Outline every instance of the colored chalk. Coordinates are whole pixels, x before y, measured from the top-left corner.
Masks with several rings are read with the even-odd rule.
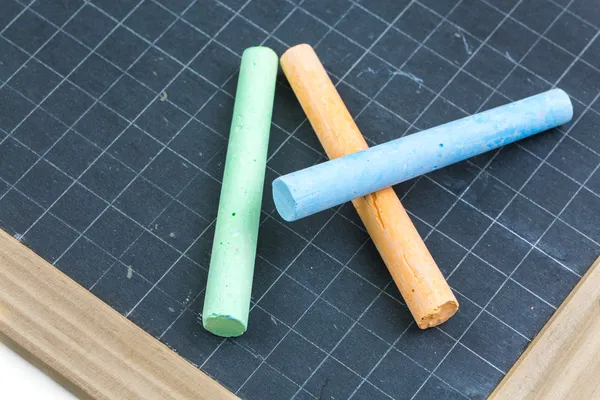
[[[554,89],[540,94],[392,141],[349,155],[283,176],[273,182],[273,195],[278,212],[286,221],[293,221],[382,189],[519,140],[565,123],[571,120],[573,111],[569,96],[561,89]]]
[[[213,334],[225,337],[239,336],[244,333],[247,327],[255,259],[270,128],[278,63],[277,55],[270,49],[263,47],[253,47],[245,50],[242,57],[229,140],[208,278],[202,319],[204,327]]]
[[[440,324],[452,316],[458,310],[458,303],[440,271],[394,191],[390,187],[353,200],[353,204],[391,274],[418,326],[423,329]],[[281,58],[281,65],[288,80],[327,154],[332,159],[369,148],[367,144],[314,51],[309,45],[300,45],[290,48]],[[338,234],[343,237],[344,231]]]

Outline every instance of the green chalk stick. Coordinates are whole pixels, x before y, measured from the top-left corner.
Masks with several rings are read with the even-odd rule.
[[[215,232],[202,317],[203,325],[206,329],[216,335],[226,337],[238,336],[245,332],[247,327],[254,268],[269,137],[278,64],[278,57],[271,49],[264,47],[253,47],[245,50],[242,59],[234,108]]]

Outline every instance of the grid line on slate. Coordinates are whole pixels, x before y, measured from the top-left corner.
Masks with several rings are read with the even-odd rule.
[[[83,46],[93,51],[94,50],[71,34],[71,33],[63,31],[62,28],[57,26],[51,21],[47,20],[44,16],[38,13],[34,10],[29,10],[45,21],[54,26],[62,33],[73,39]],[[112,61],[108,59],[101,54],[94,53],[99,57],[123,73],[135,80],[136,78],[129,74],[129,72],[123,69]],[[169,10],[164,8],[164,6],[158,3],[153,2],[186,23],[191,28],[205,35],[206,34],[195,26],[186,21],[183,17],[181,17]],[[159,47],[154,47],[160,52],[181,66],[187,68],[186,65],[170,54]],[[138,37],[141,40],[152,46],[153,43],[126,25],[122,25],[122,27]],[[119,23],[119,21],[105,12],[105,11],[91,3],[87,3],[91,6],[108,17]],[[216,87],[220,87],[206,78],[193,69],[189,68],[190,71]],[[167,98],[165,100],[182,112],[192,117],[192,115]],[[155,92],[155,90],[147,86],[145,83],[138,81],[138,83]],[[227,47],[214,38],[213,41],[226,48]],[[194,115],[194,119],[205,126],[204,122],[198,119]],[[233,54],[239,55],[232,50],[228,49]],[[7,40],[17,47],[19,46],[7,39]],[[53,69],[45,64],[45,66],[52,70]],[[78,88],[87,93],[84,89],[78,87]],[[119,113],[116,111],[111,109],[112,112]],[[37,60],[41,63],[44,64],[43,61]],[[207,128],[212,129],[208,125]],[[217,131],[216,134],[221,135]],[[55,71],[58,75],[61,74]],[[76,83],[71,82],[76,86]]]
[[[525,146],[517,145],[524,150],[523,151],[532,156],[539,161],[536,169],[530,174],[528,179],[518,191],[515,191],[515,195],[505,207],[505,210],[517,196],[523,197],[532,203],[548,212],[552,221],[545,231],[546,232],[559,221],[572,229],[580,235],[588,239],[598,248],[598,242],[594,238],[583,232],[577,224],[573,225],[568,219],[566,221],[561,217],[564,210],[571,204],[582,188],[586,188],[585,192],[591,194],[594,198],[598,198],[598,194],[590,190],[585,186],[590,179],[592,175],[598,171],[598,163],[590,170],[591,172],[585,177],[579,177],[576,179],[564,172],[562,168],[569,168],[565,166],[558,168],[551,163],[547,163],[547,159],[562,142],[567,137],[590,151],[591,154],[598,155],[597,151],[582,143],[578,140],[569,136],[570,131],[577,123],[577,121],[565,132],[562,132],[561,138],[554,146],[552,150],[543,158]],[[270,32],[262,27],[259,21],[257,24],[253,19],[254,18],[247,16],[252,14],[250,13],[243,12],[247,6],[253,3],[259,3],[262,1],[256,0],[248,1],[242,6],[234,5],[229,1],[225,0],[222,2],[216,2],[226,8],[231,14],[232,12],[231,18],[228,22],[221,26],[221,29],[225,29],[232,19],[236,17],[246,22],[266,35],[262,43],[268,43],[269,40],[274,40],[273,44],[286,46],[289,45],[277,37],[277,28],[290,18],[293,12],[296,10],[302,9],[307,15],[323,24],[328,30],[328,31],[321,36],[318,43],[320,43],[329,35],[334,32],[344,40],[348,41],[353,45],[357,46],[360,51],[362,56],[357,59],[346,72],[342,74],[342,78],[340,80],[335,74],[331,74],[337,79],[338,86],[341,82],[369,100],[368,101],[367,105],[362,107],[359,114],[354,116],[357,118],[366,110],[368,105],[372,103],[383,109],[394,116],[396,118],[402,120],[403,116],[389,109],[378,101],[372,99],[377,96],[368,96],[350,82],[346,82],[344,78],[348,77],[350,72],[357,68],[359,63],[367,54],[378,59],[385,64],[392,67],[398,71],[402,71],[402,68],[397,68],[384,60],[376,54],[370,51],[374,46],[375,43],[369,46],[362,45],[355,40],[344,34],[338,27],[339,22],[352,10],[361,10],[377,20],[381,23],[385,23],[387,27],[384,33],[390,29],[400,32],[403,32],[396,27],[382,20],[378,15],[374,13],[372,8],[351,0],[347,2],[349,4],[344,13],[340,14],[337,22],[330,24],[324,21],[314,14],[307,11],[303,6],[308,3],[307,1],[293,2],[284,2],[289,5],[289,12],[275,20],[274,27]],[[552,212],[536,203],[534,199],[528,197],[520,193],[520,190],[527,184],[542,165],[547,165],[552,169],[557,171],[560,175],[565,176],[572,182],[577,185],[577,190],[570,198],[558,213],[556,211]],[[506,282],[514,282],[519,287],[536,298],[541,302],[547,304],[548,308],[551,310],[555,309],[554,305],[545,301],[545,300],[536,293],[536,290],[531,290],[519,282],[518,279],[513,278],[512,274],[520,268],[516,267],[513,272],[508,274],[497,268],[497,266],[483,259],[477,254],[471,251],[476,246],[466,246],[459,240],[457,241],[455,236],[452,232],[448,233],[443,229],[441,230],[437,228],[443,218],[436,223],[430,223],[422,219],[421,216],[414,213],[409,209],[408,211],[413,219],[414,220],[418,221],[429,229],[429,234],[424,237],[428,237],[434,232],[446,238],[457,247],[468,253],[466,254],[456,266],[453,266],[452,273],[458,269],[469,254],[473,256],[484,264],[497,271],[503,278],[504,282],[494,295],[495,298],[504,286],[505,286]],[[227,81],[223,84],[217,84],[207,79],[201,74],[196,71],[188,65],[181,62],[172,56],[169,52],[158,46],[154,46],[154,42],[148,40],[122,22],[126,21],[127,15],[131,15],[134,9],[130,9],[130,12],[124,17],[114,18],[111,13],[107,12],[100,6],[92,2],[85,2],[84,5],[89,5],[109,18],[124,28],[146,44],[148,48],[141,54],[143,55],[152,48],[157,50],[174,61],[179,69],[179,74],[186,70],[204,79],[210,84],[214,86],[216,91],[213,93],[213,97],[206,101],[204,105],[208,104],[215,95],[217,93],[223,93],[232,99],[231,87],[230,82],[234,79],[235,75],[234,70]],[[528,340],[529,337],[531,337],[531,333],[523,332],[506,322],[487,309],[487,307],[493,299],[490,299],[482,309],[477,302],[473,301],[479,311],[478,317],[474,318],[469,326],[459,337],[458,341],[455,341],[455,335],[449,335],[445,331],[446,327],[436,328],[439,331],[445,335],[452,338],[455,342],[453,348],[456,347],[456,344],[460,343],[460,347],[465,349],[495,369],[503,373],[505,369],[497,367],[494,362],[487,359],[478,353],[477,349],[472,349],[466,344],[461,342],[461,338],[468,332],[470,331],[470,326],[478,320],[479,316],[484,314],[490,316],[495,320],[507,327],[518,335]],[[210,222],[205,230],[198,233],[192,241],[190,246],[182,251],[179,249],[174,248],[167,242],[146,227],[140,224],[135,218],[131,218],[125,211],[121,210],[115,205],[115,207],[110,205],[114,203],[114,198],[112,202],[103,202],[109,205],[105,210],[114,209],[123,216],[130,219],[133,223],[142,228],[142,235],[146,233],[169,246],[177,253],[177,260],[186,259],[202,268],[205,267],[192,258],[187,253],[195,243],[199,243],[202,239],[204,242],[206,238],[202,238],[203,234],[214,224],[214,219],[211,219]],[[222,47],[239,57],[239,52],[232,50],[227,43],[222,43],[216,39],[217,34],[212,35],[208,35],[193,24],[189,23],[184,12],[179,12],[179,14],[167,6],[163,5],[158,2],[151,0],[150,3],[157,5],[164,10],[169,12],[175,17],[175,21],[182,21],[190,27],[197,31],[202,33],[209,37],[209,40],[207,44],[212,42],[217,43]],[[543,235],[542,235],[536,240],[531,240],[520,235],[520,232],[516,232],[509,226],[504,225],[498,221],[499,214],[494,220],[496,220],[496,224],[505,228],[528,246],[528,254],[532,253],[534,249],[547,257],[547,258],[555,261],[562,267],[569,269],[568,266],[557,260],[539,248],[538,245]],[[298,137],[302,125],[306,125],[306,118],[303,119],[291,132],[284,126],[274,123],[273,125],[281,129],[287,136],[282,143],[271,156],[270,161],[272,160],[275,155],[279,153],[285,144],[294,136],[294,139],[310,148],[318,154],[323,154],[319,149],[314,149],[310,144],[304,143],[302,139]],[[457,198],[457,200],[453,201],[453,206],[457,204],[465,204],[480,213],[487,214],[479,209],[475,204],[471,204],[468,200],[462,197],[466,193],[466,189],[458,195],[441,183],[437,177],[431,176],[425,176],[424,179],[433,183],[445,192]],[[145,291],[141,298],[138,296],[134,306],[129,308],[127,314],[131,317],[136,307],[145,304],[145,300],[154,289],[161,290],[161,286],[158,286],[158,282],[169,275],[169,271],[174,267],[177,261],[175,261],[168,266],[168,270],[159,279],[159,281],[154,280],[152,282],[148,281],[150,289]],[[209,124],[205,124],[199,111],[192,114],[188,113],[175,102],[171,101],[171,99],[166,99],[173,107],[183,112],[188,119],[188,121],[179,131],[175,133],[176,136],[193,120],[204,126],[214,134],[220,136],[221,136],[220,132],[212,129]],[[20,193],[23,197],[28,199],[42,208],[45,215],[46,214],[51,215],[68,226],[66,222],[61,220],[50,211],[50,207],[45,207],[34,199],[29,197],[26,193],[21,192],[18,187],[14,187],[11,183],[2,178],[0,182],[5,182],[0,186],[6,186],[10,187],[0,196],[0,202],[3,200],[5,195],[11,190]],[[375,299],[378,299],[382,294],[389,298],[391,297],[395,301],[400,301],[385,290],[392,285],[389,282],[382,290],[360,274],[347,266],[350,261],[349,260],[339,272],[338,270],[338,275],[343,271],[348,271],[352,274],[363,280],[377,289],[377,294]],[[542,39],[547,40],[555,45],[557,44],[554,43],[546,37],[545,32],[541,34],[537,33],[517,19],[510,17],[510,11],[508,14],[499,9],[485,0],[483,0],[481,4],[486,4],[498,12],[503,16],[504,21],[508,15],[514,23],[515,22],[536,36],[538,42]],[[116,65],[109,60],[105,59],[102,55],[98,55],[118,70],[121,77],[127,76],[152,92],[153,99],[157,98],[162,92],[158,92],[136,79],[129,72],[129,68],[135,63],[131,63],[130,67],[124,69]],[[480,110],[495,93],[510,100],[512,96],[508,96],[505,94],[505,90],[500,90],[500,84],[495,88],[484,81],[466,71],[463,70],[465,74],[469,76],[484,86],[492,91],[487,100],[480,105]],[[294,226],[287,226],[281,223],[272,213],[276,210],[271,209],[266,213],[262,215],[268,216],[262,220],[261,229],[268,229],[265,224],[266,221],[271,221],[282,227],[292,234],[302,236]],[[172,330],[175,323],[192,307],[192,303],[200,297],[202,292],[200,292],[193,301],[185,304],[181,308],[181,312],[174,316],[174,318],[170,319],[170,323],[162,332],[160,336],[162,339],[165,334]],[[296,389],[298,385],[275,367],[267,362],[265,360],[264,364],[268,365],[278,373],[286,378],[290,385],[294,386],[295,396],[300,396],[317,397],[309,390],[303,389],[304,385],[300,386],[300,389]],[[169,145],[170,142],[165,142],[158,140],[161,145],[160,153],[167,149],[174,152],[179,159],[184,160],[193,166],[196,175],[206,173],[201,166],[194,163],[175,151]],[[78,42],[78,37],[69,34],[68,32],[63,31],[62,27],[55,25],[45,18],[45,16],[30,8],[28,8],[33,3],[24,5],[27,7],[20,11],[22,15],[27,10],[50,23],[55,31],[53,35],[55,35],[59,32],[68,36]],[[292,280],[297,285],[314,294],[321,295],[312,291],[312,289],[303,285],[300,281],[296,281],[295,278],[286,272],[290,265],[289,263],[287,267],[284,264],[282,269],[279,265],[271,264],[278,271],[277,276],[277,280],[284,276]],[[594,38],[598,36],[597,32],[590,42],[589,40],[583,50],[579,53],[575,59],[570,62],[569,67],[565,70],[561,71],[562,75],[555,81],[558,82],[566,75],[568,71],[578,60],[584,64],[596,70],[594,66],[589,64],[586,60],[581,60],[580,57],[583,53],[591,44]],[[455,387],[458,392],[463,396],[466,394],[460,392],[461,387],[453,385],[456,382],[447,381],[433,371],[428,368],[426,368],[418,361],[412,358],[408,354],[404,354],[404,356],[416,364],[431,372],[430,376],[435,376],[439,380],[446,383],[447,387]],[[320,227],[316,232],[318,233],[308,233],[305,238],[314,247],[319,249],[333,259],[336,259],[324,249],[317,244],[312,242],[323,229],[328,226],[329,222],[321,223]],[[569,7],[573,2],[570,3],[564,8],[551,0],[553,4],[558,5],[561,10],[561,12],[548,27],[546,31],[550,29],[558,18],[566,12],[591,26],[589,21],[584,21],[579,15],[572,12]],[[357,222],[343,212],[341,207],[335,209],[333,214],[329,217],[328,221],[332,221],[336,218],[340,218],[347,221],[353,226]],[[574,100],[584,108],[583,116],[587,113],[597,113],[597,110],[591,108],[591,106],[598,98],[597,94],[589,104],[578,102],[578,93],[570,93]],[[445,95],[441,94],[442,90],[434,90],[430,87],[426,87],[435,94],[437,98],[443,99],[447,103],[459,110],[468,114],[464,108],[453,101],[445,97]],[[521,68],[542,81],[552,86],[557,84],[549,81],[535,73],[523,66],[518,62],[513,62],[513,70],[517,68]],[[297,324],[300,319],[298,318],[293,325],[288,325],[288,322],[280,321],[288,328],[286,335],[289,335],[291,331],[296,335],[298,335],[313,345],[319,347],[316,343],[312,343],[309,339],[303,336],[293,328]],[[414,2],[410,2],[393,16],[399,17],[398,13],[403,12],[412,4],[418,3],[421,7],[433,13],[439,17],[441,15],[427,5],[420,2],[412,1]],[[332,355],[333,350],[330,352],[325,351],[325,349],[319,349],[325,352],[326,356],[319,365],[322,365],[325,360],[329,358],[335,360],[346,368],[352,371],[352,368],[346,365],[339,359]],[[136,124],[136,118],[125,118],[129,127],[134,126],[138,127],[142,132],[145,135],[154,139],[153,135],[149,133]],[[444,21],[464,32],[465,29],[451,21],[447,20],[445,16],[441,16],[444,18],[431,33],[430,31],[430,36],[440,29],[441,25]],[[424,44],[426,39],[419,41],[419,48],[423,47],[428,49],[434,54],[444,60],[452,64],[453,63],[441,54]],[[120,258],[122,257],[116,257],[116,263],[102,274],[101,278],[96,281],[96,283],[103,279],[111,268],[122,267],[126,266]],[[177,195],[174,196],[167,192],[167,198],[169,199],[167,207],[162,210],[154,220],[156,221],[167,209],[171,203],[178,201]],[[386,396],[393,397],[394,393],[390,396],[390,389],[382,388],[380,383],[368,381],[373,385],[382,393]],[[42,45],[32,54],[25,52],[28,58],[28,61],[33,59],[42,63],[46,68],[50,68],[34,55],[44,46]],[[470,165],[478,171],[477,177],[478,176],[485,171],[490,163],[487,163],[483,168],[473,162],[469,162]],[[259,370],[258,365],[255,369],[254,366],[252,375],[246,378],[245,387],[252,386],[253,383],[254,373]],[[360,318],[356,318],[350,315],[346,315],[352,322],[353,326],[361,326],[368,330],[370,329],[365,326],[361,325]],[[210,354],[211,360],[219,360],[219,355],[217,351],[225,342],[223,339],[215,350]],[[273,318],[278,318],[270,313],[261,306],[260,301],[256,301],[253,305],[253,309],[258,309],[262,310]],[[409,133],[410,129],[418,129],[420,124],[417,118],[412,121],[405,133]],[[414,181],[406,192],[404,192],[402,198],[404,199],[417,185],[422,178]],[[457,294],[461,295],[466,301],[470,301],[470,293],[464,293],[460,290],[455,290]],[[30,149],[40,161],[43,157],[45,162],[49,162],[43,154]],[[71,83],[68,77],[73,71],[73,68],[68,75],[58,74],[62,81],[67,81]],[[493,174],[489,175],[503,185],[509,187],[506,183]],[[78,233],[79,237],[75,240],[82,238],[90,239],[85,235],[85,231],[80,234],[77,229],[72,229]],[[94,98],[95,103],[102,103],[102,101],[98,101],[99,97],[92,96],[81,88],[77,88]],[[277,168],[274,168],[274,165],[269,165],[268,169],[276,174],[278,174]],[[150,183],[158,190],[164,192],[160,185],[158,181],[158,185],[153,182]],[[11,87],[9,83],[7,85],[8,79],[0,86],[0,90],[5,87]],[[12,137],[12,132],[7,132],[6,137],[2,139],[3,144],[7,140],[9,136]],[[132,247],[140,238],[142,236],[138,236],[127,248],[128,249]],[[66,255],[75,242],[73,242],[60,256]],[[21,142],[15,138],[12,139],[17,143],[20,143],[24,148],[28,148],[25,143]],[[38,108],[42,102],[32,101],[30,102]],[[108,109],[118,115],[122,115],[111,107],[107,106]],[[188,8],[197,3],[196,1],[188,1]],[[138,115],[140,115],[156,100],[151,100],[145,109]],[[239,343],[235,343],[239,346],[252,353],[251,349],[248,349]],[[494,52],[502,55],[502,53],[492,46],[490,46]],[[141,173],[131,180],[129,184],[133,183],[137,178],[141,177]],[[356,387],[355,393],[364,385],[364,380],[360,385]],[[83,185],[86,190],[97,196],[99,196],[84,185]],[[304,250],[295,255],[296,259],[303,254]],[[74,130],[72,125],[65,131],[65,135],[70,130]],[[57,168],[62,173],[71,178],[71,175]],[[268,289],[262,294],[261,298],[265,296],[268,293],[270,289]],[[519,267],[523,262],[527,256],[526,254],[519,263]],[[510,72],[504,76],[503,83],[509,76]],[[182,203],[183,207],[193,212],[194,211]],[[482,233],[478,238],[477,243],[484,237]],[[89,142],[87,138],[77,132],[78,135]],[[212,155],[213,160],[217,158],[219,153]],[[335,278],[329,280],[328,286],[331,285]],[[535,44],[535,43],[530,46],[528,52],[532,50]],[[19,122],[19,126],[23,122],[28,118],[24,118]],[[350,331],[350,329],[343,334],[345,338]],[[480,42],[478,49],[482,48],[484,44]],[[259,258],[265,260],[270,263],[270,261],[265,259],[259,254]],[[275,282],[274,280],[268,288],[272,288]],[[461,70],[466,64],[466,62],[462,62]],[[454,6],[456,9],[461,2],[458,2]],[[444,361],[450,353],[449,352],[445,354]],[[328,303],[331,307],[336,308],[334,304]],[[306,308],[304,311],[305,315],[310,308]],[[447,10],[446,16],[449,16],[451,12]],[[573,53],[567,50],[567,52],[571,57]],[[435,367],[437,368],[442,364],[443,360]],[[144,169],[148,167],[151,161],[146,164]],[[90,50],[90,47],[84,45],[84,48]],[[370,332],[377,337],[378,337],[376,332]],[[566,50],[559,45],[556,46],[563,50]],[[345,313],[342,309],[337,311],[341,313]],[[387,341],[380,337],[379,339],[387,343]],[[221,377],[217,374],[216,378],[221,380]],[[496,25],[496,29],[500,26],[501,22]],[[432,102],[426,107],[428,108],[434,103]],[[191,184],[191,180],[188,180],[187,185]],[[574,272],[577,277],[581,276],[576,272]],[[204,363],[208,362],[208,358],[205,358]],[[374,143],[368,137],[367,137],[370,143]],[[446,83],[449,84],[455,79],[453,79]],[[31,225],[27,231],[35,226]],[[401,350],[394,349],[402,354]],[[356,254],[364,244],[355,252]],[[175,350],[183,350],[180,348],[175,348]],[[430,378],[422,384],[425,385]],[[143,2],[137,4],[137,8]],[[56,167],[56,164],[49,164],[55,167]],[[58,143],[58,139],[57,139],[54,144]],[[476,180],[472,179],[471,184]],[[320,299],[327,302],[327,299]],[[105,40],[108,36],[107,34],[104,38]],[[577,120],[581,119],[580,115],[577,119]],[[170,296],[167,292],[165,296]],[[93,223],[86,228],[87,230]],[[337,344],[341,343],[342,338]],[[385,7],[382,1],[382,7]],[[277,347],[274,347],[270,350],[273,350]],[[524,60],[525,56],[520,59]],[[53,114],[51,117],[56,118]],[[384,35],[382,33],[379,38]],[[51,68],[52,72],[56,72]],[[281,81],[278,85],[282,85]],[[217,177],[215,181],[219,181]],[[382,357],[379,362],[384,359]],[[346,3],[342,1],[339,3]],[[166,84],[165,88],[169,86]],[[128,251],[125,249],[124,253]],[[413,395],[416,396],[418,392]],[[69,17],[72,18],[73,14]],[[119,134],[120,136],[124,131]],[[448,214],[449,210],[445,213]],[[303,248],[306,249],[307,245]],[[16,21],[18,17],[14,19]],[[15,44],[9,41],[9,43]],[[41,216],[38,220],[41,220]],[[424,110],[421,115],[425,112]],[[125,188],[122,193],[126,190]],[[97,246],[101,247],[96,243]],[[65,191],[63,195],[67,192]],[[369,308],[364,309],[368,310]]]
[[[135,78],[126,71],[125,71],[119,66],[115,64],[111,61],[105,58],[103,55],[94,53],[99,57],[130,77],[135,80]],[[163,49],[156,47],[158,51],[170,58],[177,63],[185,67],[185,65],[168,53],[166,53]],[[165,100],[182,112],[191,117],[192,117],[187,111],[181,108],[176,104],[167,98]],[[123,27],[135,35],[136,35],[142,40],[147,42],[147,43],[151,44],[147,39],[141,36],[126,25]],[[219,132],[214,131],[211,127],[205,124],[204,122],[193,116],[194,120],[198,122],[217,134],[217,135],[222,136]],[[81,42],[79,42],[77,38],[73,36],[69,33],[61,30],[61,32],[72,38],[77,41],[83,46],[89,48],[88,46]],[[193,69],[188,69],[193,73],[208,81],[210,83],[217,87],[219,86],[211,82]],[[233,50],[229,49],[224,45],[217,40],[213,38],[213,41],[228,49],[232,54],[236,54]],[[112,111],[126,119],[128,119],[119,114],[119,112],[109,107],[105,103],[100,102]],[[145,83],[137,81],[142,85],[152,91],[156,93],[156,91],[145,84]],[[54,25],[51,21],[46,20],[43,16],[34,11],[33,12],[37,15],[51,24]],[[75,86],[79,89],[83,91],[87,94],[89,94],[86,90],[71,82]],[[202,33],[198,28],[188,23],[188,25]],[[39,61],[43,64],[48,68],[52,70],[52,68]],[[100,12],[105,13],[102,9],[97,8]],[[107,16],[114,19],[111,15],[105,14]],[[225,92],[228,96],[232,96],[229,93]],[[144,131],[147,134],[152,137],[153,136]],[[182,17],[181,20],[186,21]],[[278,126],[280,129],[285,130],[284,129]],[[57,72],[58,76],[61,74]],[[161,141],[159,140],[155,138],[155,140]],[[286,20],[284,19],[282,23]],[[214,178],[218,180],[215,176]],[[159,6],[163,7],[162,5]],[[17,45],[14,46],[18,47]],[[273,125],[277,126],[276,124]]]
[[[32,2],[31,2],[25,6],[24,7],[17,15],[3,27],[0,30],[0,34],[4,33],[19,17],[29,10],[29,8]]]
[[[498,93],[496,88],[495,88],[479,78],[473,75],[468,71],[460,70],[485,86],[493,90],[493,93]],[[530,72],[540,79],[548,83],[551,83],[544,78],[536,74],[520,64],[520,62],[515,60],[511,60],[513,63],[529,72]],[[444,56],[438,53],[433,49],[424,44],[423,46],[440,57],[451,63],[453,63]],[[440,94],[439,98],[440,97],[467,114],[467,111],[462,108]],[[385,60],[379,56],[371,53],[375,58],[377,58],[384,63],[390,66],[395,68],[391,63]],[[366,97],[370,97],[369,96],[361,92],[359,88],[353,87],[351,83],[345,82],[348,85],[352,87],[357,91]],[[449,23],[456,27],[462,31],[463,29],[457,26],[454,22],[445,20],[444,21]],[[364,9],[375,17],[381,19],[381,18],[371,12],[363,7],[362,8]],[[501,52],[492,46],[488,44],[493,50],[499,54],[501,54]],[[503,93],[501,95],[513,101],[517,99],[510,99],[510,97]],[[373,99],[372,101],[385,108],[385,106]],[[356,45],[361,46],[360,44],[347,37],[348,40],[353,41]],[[396,31],[402,32],[399,28],[393,27]],[[419,84],[425,87],[428,87],[424,82]],[[463,66],[467,64],[469,60],[463,62]],[[593,69],[597,70],[597,68],[593,66],[588,64]],[[401,115],[396,114],[399,118],[403,119]],[[338,31],[337,31],[340,35],[344,36],[344,34]],[[436,91],[433,88],[428,88],[432,91]],[[417,127],[417,124],[413,124],[412,128],[413,127]],[[389,112],[394,113],[392,110],[387,109]],[[592,38],[589,43],[593,42],[594,38]],[[595,152],[595,150],[588,148],[589,150]],[[436,12],[430,9],[428,9],[433,13]],[[439,18],[443,18],[442,16],[438,14]],[[536,34],[540,37],[543,37],[542,35]],[[480,47],[482,46],[488,43],[483,43]],[[551,42],[550,40],[544,37],[545,39]],[[402,66],[397,69],[401,70]],[[422,7],[427,8],[426,5]],[[343,80],[345,77],[339,79]],[[578,102],[580,100],[574,99]],[[425,41],[428,39],[426,37]]]
[[[44,157],[44,155],[37,152],[19,139],[13,137],[11,139],[34,154],[41,159],[43,158],[45,162],[52,166],[69,178],[75,180],[76,177],[60,169],[60,167]],[[189,211],[204,219],[202,215],[188,206],[156,184],[142,177],[139,177],[147,183],[163,193],[165,196],[169,197],[172,201],[176,202]],[[72,128],[71,130],[77,137],[86,142],[91,146],[101,151],[102,148]],[[81,186],[101,200],[107,202],[92,190],[83,185]],[[124,168],[134,173],[134,169],[124,164],[119,160],[115,158],[115,160],[119,162]],[[182,159],[192,165],[195,165],[201,172],[202,169],[189,160],[182,156]],[[7,182],[6,182],[10,189],[18,190],[15,186]],[[145,132],[143,133],[155,140],[157,140]],[[108,157],[114,158],[112,155],[108,155]],[[54,118],[50,113],[49,115]],[[0,199],[4,196],[0,196]],[[204,171],[204,173],[209,174]]]

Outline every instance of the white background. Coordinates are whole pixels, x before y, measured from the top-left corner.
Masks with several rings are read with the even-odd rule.
[[[77,398],[27,361],[0,342],[0,399],[5,400],[37,399],[48,400],[73,400]]]

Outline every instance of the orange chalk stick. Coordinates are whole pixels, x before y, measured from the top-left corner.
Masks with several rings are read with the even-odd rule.
[[[353,204],[383,259],[419,327],[424,329],[438,325],[449,319],[458,309],[458,302],[402,205],[392,188],[388,188],[353,200]],[[311,46],[302,44],[287,50],[280,59],[281,66],[299,101],[329,158],[333,159],[368,148],[367,144],[320,61]]]

